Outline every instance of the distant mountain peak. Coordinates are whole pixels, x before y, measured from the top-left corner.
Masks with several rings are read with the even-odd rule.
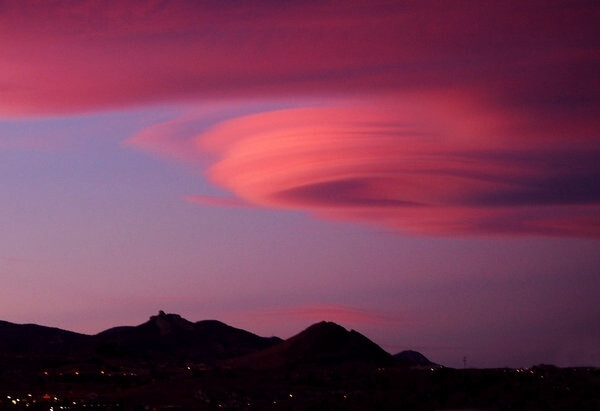
[[[244,355],[269,347],[280,342],[280,339],[261,337],[247,331],[235,328],[216,320],[206,320],[195,322],[189,321],[178,314],[170,313],[160,310],[157,315],[150,316],[149,320],[137,326],[124,326],[111,328],[96,335],[94,341],[96,346],[108,355],[124,355],[132,357],[147,356],[145,357],[175,359],[196,362],[213,363],[218,360]]]
[[[155,325],[159,329],[160,335],[167,335],[172,333],[176,331],[194,331],[194,324],[191,322],[183,318],[178,314],[171,313],[167,314],[164,311],[160,310],[157,316],[151,316],[149,322]]]
[[[176,319],[182,319],[182,318],[179,314],[173,313],[166,313],[162,310],[160,310],[158,314],[159,315],[154,315],[150,317],[150,321]]]
[[[246,367],[260,369],[270,369],[301,366],[309,364],[333,365],[353,362],[376,363],[386,363],[392,360],[392,356],[366,337],[354,330],[348,331],[343,327],[333,322],[321,321],[310,326],[298,334],[278,344],[264,350],[229,362],[234,366]]]
[[[306,328],[303,332],[307,333],[312,333],[316,332],[320,333],[322,332],[329,333],[327,332],[340,333],[345,333],[348,331],[343,327],[335,322],[325,321],[320,321]]]

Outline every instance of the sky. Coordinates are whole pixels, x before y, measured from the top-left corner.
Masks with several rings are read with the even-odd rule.
[[[162,309],[192,320],[217,319],[264,336],[290,337],[316,321],[329,320],[363,333],[391,353],[411,348],[446,366],[494,367],[520,367],[543,363],[600,366],[600,64],[600,7],[597,1],[256,1],[252,2],[190,1],[0,0],[0,320],[35,323],[92,334],[117,325],[138,325]]]

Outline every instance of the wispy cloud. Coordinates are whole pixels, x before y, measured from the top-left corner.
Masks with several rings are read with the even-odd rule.
[[[593,139],[583,138],[578,141],[556,133],[532,133],[519,117],[456,93],[440,92],[377,97],[376,101],[278,110],[234,118],[217,124],[186,141],[185,150],[189,158],[197,157],[200,164],[211,158],[206,174],[214,184],[232,193],[236,199],[201,196],[187,198],[203,204],[235,206],[243,204],[264,207],[307,211],[322,218],[370,223],[402,231],[446,235],[517,235],[600,236],[600,191],[594,182],[600,180],[600,170],[597,165],[600,147]],[[164,138],[172,140],[172,133],[167,131]]]
[[[268,110],[258,114],[230,113],[230,119],[188,116],[144,129],[125,143],[206,169],[209,180],[232,193],[236,199],[189,196],[188,200],[214,205],[252,204],[262,207],[303,210],[323,218],[370,223],[403,231],[449,235],[480,234],[600,236],[597,156],[600,151],[600,99],[597,6],[587,2],[500,2],[481,4],[426,1],[416,3],[357,1],[351,5],[335,1],[229,5],[214,1],[145,2],[132,5],[119,2],[99,3],[91,0],[58,2],[23,1],[4,4],[0,18],[0,37],[8,40],[2,43],[0,117],[62,113],[173,102],[195,102],[207,109],[212,101],[251,99],[264,101],[310,99],[320,103],[314,107]]]
[[[413,3],[374,1],[262,2],[225,4],[219,1],[121,2],[24,0],[3,3],[0,15],[1,59],[0,64],[0,116],[65,113],[187,100],[194,101],[218,98],[350,95],[396,91],[434,90],[445,88],[468,90],[493,97],[501,105],[529,111],[528,116],[551,112],[558,115],[543,118],[564,126],[564,115],[578,118],[582,128],[589,127],[600,103],[598,77],[600,63],[597,52],[597,5],[587,2],[541,2],[449,3],[430,0]]]
[[[282,321],[289,321],[306,323],[308,325],[315,322],[324,321],[330,321],[339,323],[348,326],[371,326],[375,325],[386,326],[402,322],[401,318],[385,315],[371,311],[343,305],[335,304],[313,304],[299,306],[267,308],[247,314],[251,315],[258,315],[264,317],[276,317]]]

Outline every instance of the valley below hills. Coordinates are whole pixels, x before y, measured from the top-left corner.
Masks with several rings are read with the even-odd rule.
[[[92,336],[34,324],[15,324],[0,320],[0,409],[82,410],[87,409],[190,409],[298,409],[457,409],[461,408],[600,409],[600,369],[590,367],[564,368],[542,365],[526,369],[453,369],[436,364],[418,352],[408,350],[392,355],[358,332],[331,322],[319,322],[290,338],[262,337],[215,320],[191,322],[176,314],[160,312],[141,325],[113,327]]]

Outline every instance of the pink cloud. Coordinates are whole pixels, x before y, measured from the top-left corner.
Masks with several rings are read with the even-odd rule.
[[[136,104],[227,96],[277,95],[305,91],[314,84],[329,90],[339,90],[351,83],[364,88],[383,83],[370,72],[397,62],[393,37],[397,38],[394,16],[401,10],[389,5],[356,2],[354,6],[341,8],[335,3],[292,4],[275,6],[227,5],[220,2],[100,2],[88,0],[59,2],[25,1],[3,5],[0,21],[0,35],[3,39],[0,75],[3,94],[0,111],[4,115],[77,112]]]
[[[4,4],[0,18],[1,53],[0,66],[0,116],[60,114],[137,105],[187,101],[201,103],[246,98],[281,101],[338,99],[342,104],[281,110],[247,116],[233,115],[205,132],[210,123],[182,118],[145,129],[125,144],[208,168],[209,179],[244,203],[270,208],[304,210],[321,218],[370,223],[403,231],[443,234],[526,234],[598,236],[598,172],[600,90],[598,44],[598,8],[583,2],[498,2],[488,4],[427,1],[410,4],[382,1],[227,4],[215,1],[133,2],[64,1],[52,2],[31,0]],[[233,203],[228,200],[196,196],[191,201],[216,204]]]
[[[70,113],[135,105],[236,97],[274,97],[339,95],[448,88],[473,91],[493,96],[501,106],[526,109],[564,126],[566,120],[555,115],[558,110],[580,120],[582,130],[598,124],[594,110],[599,104],[597,37],[598,8],[582,2],[538,2],[450,3],[431,0],[413,3],[368,1],[268,2],[227,4],[220,1],[157,1],[129,2],[86,0],[51,1],[27,0],[3,4],[0,16],[1,59],[0,64],[0,116]]]
[[[245,315],[251,317],[256,316],[262,319],[273,317],[279,318],[279,323],[283,318],[284,320],[308,325],[315,322],[324,321],[331,321],[350,326],[361,326],[384,325],[396,324],[400,322],[400,318],[388,316],[366,310],[348,306],[336,304],[313,304],[309,305],[263,309],[250,312],[245,311]]]
[[[198,121],[197,116],[185,116],[147,127],[126,140],[121,145],[131,147],[153,154],[173,160],[190,163],[198,163],[198,156],[194,149],[194,145],[193,141],[194,133],[189,131],[190,127],[197,128]]]
[[[205,172],[212,183],[232,193],[236,198],[188,197],[192,201],[212,205],[234,205],[247,204],[262,207],[305,211],[325,219],[368,223],[407,232],[449,235],[507,235],[600,236],[599,217],[600,190],[594,182],[600,179],[597,161],[600,152],[597,142],[585,139],[574,145],[559,134],[529,133],[519,117],[486,106],[485,102],[454,93],[441,92],[386,96],[334,105],[276,110],[230,119],[201,132],[193,140],[193,150],[187,152],[204,161],[210,156],[214,160]]]
[[[207,170],[210,180],[249,202],[266,207],[305,210],[325,218],[368,222],[407,231],[449,234],[502,234],[506,233],[598,236],[600,191],[594,184],[600,177],[597,165],[598,145],[591,141],[588,151],[570,147],[570,142],[549,136],[546,148],[540,148],[540,141],[527,135],[504,135],[512,120],[509,116],[487,112],[479,106],[470,105],[453,96],[445,96],[452,103],[443,103],[440,96],[409,96],[405,101],[400,98],[380,101],[380,108],[347,106],[281,110],[229,120],[206,132],[199,140],[200,148],[215,151],[219,159]]]

